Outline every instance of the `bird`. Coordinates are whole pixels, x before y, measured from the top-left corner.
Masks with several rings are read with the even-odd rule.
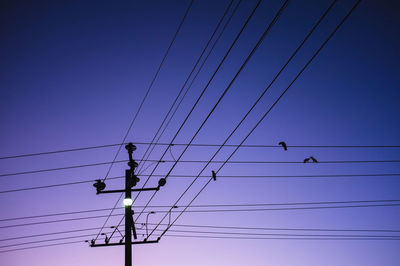
[[[212,170],[212,177],[215,182],[216,180],[216,175],[215,171]]]
[[[287,146],[285,142],[281,141],[280,143],[279,141],[279,145],[281,145],[286,152],[287,150]]]
[[[318,162],[312,155],[310,158],[314,163],[318,163]]]

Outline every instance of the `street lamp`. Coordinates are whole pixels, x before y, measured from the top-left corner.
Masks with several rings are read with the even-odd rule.
[[[133,202],[134,201],[130,198],[125,198],[123,201],[123,205],[126,207],[132,206]]]

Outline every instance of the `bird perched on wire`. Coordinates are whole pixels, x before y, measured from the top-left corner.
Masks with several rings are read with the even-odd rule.
[[[287,150],[287,146],[285,142],[281,141],[280,143],[279,141],[279,145],[281,145],[286,152]]]
[[[304,159],[303,163],[306,163],[310,161],[310,160],[315,163],[318,163],[317,159],[316,159],[312,156],[309,157]]]
[[[215,171],[212,170],[212,177],[215,182],[216,180],[216,175]]]

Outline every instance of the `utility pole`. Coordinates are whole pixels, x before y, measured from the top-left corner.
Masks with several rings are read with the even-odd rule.
[[[153,241],[148,241],[147,238],[142,241],[138,241],[132,242],[132,234],[133,232],[133,237],[136,241],[137,237],[135,226],[135,223],[133,219],[133,215],[132,204],[133,204],[132,197],[132,192],[147,191],[157,191],[166,184],[166,180],[163,178],[160,179],[157,187],[137,189],[132,189],[140,180],[135,174],[135,168],[139,165],[133,159],[132,153],[136,150],[136,146],[129,142],[125,147],[128,152],[129,160],[128,164],[129,168],[125,172],[125,189],[119,190],[104,190],[106,186],[104,182],[100,180],[96,180],[96,183],[92,185],[96,188],[97,194],[112,193],[125,193],[125,197],[123,201],[125,208],[125,236],[122,238],[125,238],[125,243],[122,242],[122,240],[116,243],[109,243],[110,239],[106,238],[105,244],[96,244],[94,239],[90,241],[90,247],[100,247],[121,245],[125,245],[125,266],[132,266],[132,245],[139,244],[145,244],[158,243],[158,239]]]
[[[136,232],[135,227],[133,221],[133,212],[131,208],[132,203],[130,204],[125,204],[125,266],[132,266],[132,243],[131,228],[133,229],[134,235],[135,240],[136,238]],[[129,156],[129,160],[128,164],[131,168],[128,170],[126,170],[125,179],[125,199],[131,199],[131,187],[137,183],[137,178],[134,173],[134,169],[139,165],[133,160],[132,155],[133,151],[137,148],[130,142],[125,148],[127,149]],[[134,184],[131,183],[134,182]]]

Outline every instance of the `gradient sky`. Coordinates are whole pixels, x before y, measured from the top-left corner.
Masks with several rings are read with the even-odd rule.
[[[188,6],[190,1],[42,1],[2,1],[0,5],[0,148],[0,156],[4,156],[115,143],[121,142]],[[364,0],[244,144],[274,145],[284,140],[288,145],[399,145],[400,128],[399,5],[396,1]],[[158,244],[133,247],[133,265],[255,265],[400,265],[400,241],[368,240],[250,240],[164,237]],[[269,83],[331,2],[314,0],[306,1],[292,0],[284,12],[193,142],[221,144]],[[221,178],[207,186],[193,204],[237,204],[400,199],[399,176],[361,177],[344,178]],[[149,142],[152,138],[219,20],[230,1],[195,0],[193,5],[127,139],[133,142]],[[226,213],[185,213],[176,224],[294,228],[385,229],[400,230],[400,207],[360,208]],[[17,217],[113,207],[119,195],[97,195],[90,182],[78,185],[0,194],[1,219]],[[176,139],[175,143],[188,143],[284,1],[264,0]],[[78,238],[82,243],[0,253],[0,264],[6,266],[35,265],[124,265],[124,247],[92,248],[82,241],[95,237],[98,230],[86,232],[94,236]],[[342,0],[337,3],[303,48],[228,143],[238,144],[288,85],[311,56],[356,2]],[[329,149],[289,148],[288,152],[280,148],[241,148],[231,160],[280,161],[300,161],[312,155],[320,161],[339,160],[400,160],[400,148]],[[362,163],[358,164],[270,164],[226,165],[219,175],[283,175],[372,174],[400,173],[399,163]],[[160,141],[169,143],[214,71],[257,1],[243,0]],[[119,147],[101,149],[14,159],[0,160],[0,174],[111,161]],[[29,187],[96,179],[105,177],[108,165],[59,171],[0,177],[0,191]],[[105,218],[0,229],[0,239],[36,234],[103,226]],[[193,178],[170,178],[151,204],[172,205]],[[182,160],[208,160],[218,148],[190,147]],[[171,174],[196,175],[205,164],[180,162]],[[109,211],[77,215],[18,221],[0,222],[0,226],[19,223],[108,214]],[[201,177],[179,204],[186,205],[209,179]],[[31,241],[83,234],[76,233],[48,237],[1,241],[0,246]],[[123,175],[126,165],[120,163],[111,168],[110,177]],[[167,173],[173,163],[162,163],[154,173],[162,175]],[[107,180],[107,188],[122,188],[123,179]],[[165,147],[159,145],[149,158],[159,160]],[[215,159],[224,161],[233,149],[225,148]],[[142,193],[135,204],[144,205],[152,194]],[[140,159],[147,147],[138,144],[134,157]],[[170,152],[177,158],[184,149],[175,145]],[[157,223],[163,214],[157,213],[149,216],[149,222]],[[208,175],[221,165],[212,163],[203,174]],[[127,152],[123,149],[116,160],[127,160]],[[110,218],[107,228],[120,220],[121,216]],[[158,179],[153,177],[148,185],[155,185]],[[167,153],[165,160],[173,160],[172,154]],[[144,172],[150,174],[153,164]],[[143,216],[137,223],[145,222]]]

